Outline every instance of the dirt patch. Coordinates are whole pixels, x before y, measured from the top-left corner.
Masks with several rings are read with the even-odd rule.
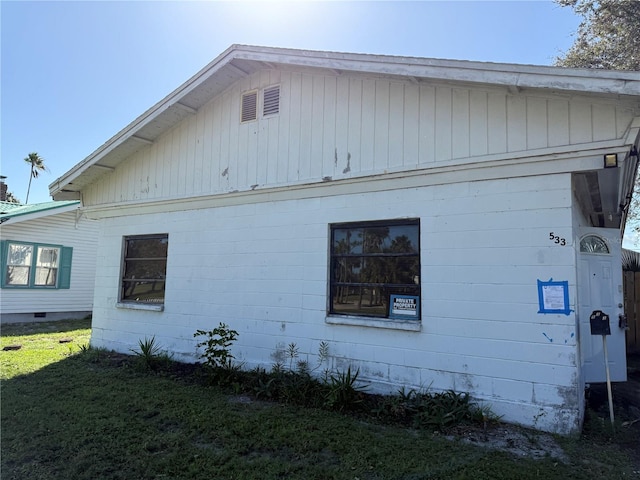
[[[477,429],[453,432],[456,435],[447,435],[446,438],[483,447],[507,452],[519,457],[538,459],[550,457],[563,462],[569,462],[568,457],[552,435],[545,433],[508,424],[500,424],[483,430]]]
[[[591,384],[587,390],[586,398],[587,417],[602,427],[602,431],[592,432],[593,426],[585,423],[583,435],[590,436],[599,435],[608,441],[614,441],[627,451],[640,473],[640,451],[637,447],[640,442],[640,355],[628,357],[628,381],[611,384],[617,433],[612,433],[608,430],[610,423],[607,388],[606,384]],[[549,457],[565,462],[569,459],[553,435],[508,424],[499,424],[486,429],[476,428],[457,428],[447,438],[511,453],[517,456],[538,459]]]
[[[628,380],[625,382],[612,383],[612,398],[614,409],[614,416],[628,425],[635,423],[640,423],[640,354],[628,356]],[[587,404],[591,410],[609,418],[609,409],[607,385],[603,383],[590,385],[586,392]]]
[[[637,447],[640,443],[640,354],[628,356],[628,381],[611,384],[616,426],[616,433],[609,431],[610,423],[607,384],[591,384],[586,392],[587,418],[582,436],[594,437],[599,435],[603,441],[612,441],[628,452],[640,474],[640,451]],[[446,438],[514,454],[519,457],[538,459],[549,457],[565,462],[569,461],[567,456],[553,435],[508,424],[499,424],[485,428],[459,426],[447,434]],[[592,431],[594,423],[602,427],[596,432]]]

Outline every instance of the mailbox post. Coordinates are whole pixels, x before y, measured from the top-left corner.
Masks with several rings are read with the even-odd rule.
[[[592,312],[590,319],[590,323],[591,335],[601,335],[602,337],[607,386],[609,409],[612,428],[614,428],[614,417],[612,395],[611,386],[606,337],[611,334],[610,325],[610,319],[608,315],[599,310],[597,310]]]

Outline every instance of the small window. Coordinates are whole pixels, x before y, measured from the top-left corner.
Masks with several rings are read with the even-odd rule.
[[[410,220],[335,224],[331,226],[330,267],[330,315],[360,316],[412,320],[420,321],[420,267],[419,220]]]
[[[35,272],[35,279],[34,284],[38,286],[55,286],[57,277],[58,268],[58,264],[60,249],[55,247],[45,247],[39,246],[37,249],[37,256]]]
[[[263,102],[263,116],[274,115],[279,113],[279,106],[280,86],[273,86],[264,89]]]
[[[69,247],[8,241],[2,241],[1,251],[2,255],[2,267],[3,275],[1,284],[3,288],[13,287],[40,288],[70,288],[70,279],[72,252],[73,248]]]
[[[581,239],[580,244],[580,252],[584,253],[605,254],[610,254],[609,248],[605,241],[600,237],[596,235],[587,235]]]
[[[247,92],[242,95],[241,116],[241,122],[246,122],[253,121],[257,119],[257,91],[253,91]]]
[[[120,301],[144,304],[164,304],[168,241],[168,234],[159,234],[157,235],[133,236],[124,238],[124,254]]]
[[[11,243],[9,246],[8,257],[7,262],[6,285],[21,286],[28,286],[30,281],[32,264],[33,246],[31,245],[17,244]]]

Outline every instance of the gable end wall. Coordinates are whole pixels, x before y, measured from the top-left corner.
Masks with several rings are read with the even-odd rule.
[[[266,69],[238,82],[149,146],[143,148],[83,191],[83,204],[89,206],[127,202],[154,201],[342,179],[376,174],[504,159],[526,152],[542,154],[577,145],[603,145],[624,135],[635,113],[614,100],[598,100],[527,91],[512,95],[506,89],[476,88],[438,84],[404,82],[378,78],[320,75]],[[280,114],[240,124],[240,98],[244,91],[263,88],[280,84]]]

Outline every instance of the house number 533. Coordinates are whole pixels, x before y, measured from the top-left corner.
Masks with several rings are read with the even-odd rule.
[[[558,245],[565,246],[566,244],[566,239],[554,234],[554,232],[550,232],[549,235],[549,239],[555,243],[556,244],[560,244]]]

